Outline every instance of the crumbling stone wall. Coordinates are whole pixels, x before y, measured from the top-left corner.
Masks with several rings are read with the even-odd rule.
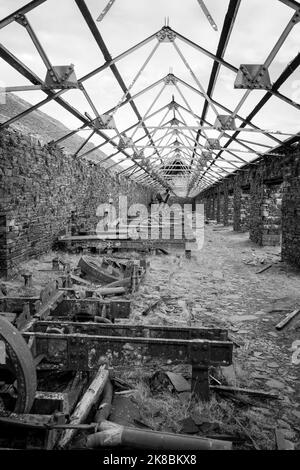
[[[96,215],[96,210],[99,204],[107,202],[110,196],[117,208],[119,195],[128,195],[128,205],[135,203],[149,204],[151,197],[151,191],[147,188],[136,184],[127,179],[114,176],[100,166],[64,154],[60,149],[43,146],[37,141],[13,131],[8,130],[0,133],[0,274],[5,275],[13,272],[17,265],[22,261],[48,251],[52,246],[58,235],[63,233],[71,222],[71,217],[83,230],[94,230],[99,219]]]
[[[272,184],[264,184],[264,194],[262,207],[263,225],[262,241],[262,245],[280,245],[281,241],[281,209],[283,192],[282,183],[274,183]]]
[[[263,227],[263,218],[262,214],[264,195],[263,172],[262,166],[251,172],[250,179],[250,195],[251,201],[250,203],[249,232],[250,239],[257,244],[262,245]]]
[[[234,182],[233,205],[233,227],[234,231],[241,232],[246,232],[249,230],[250,222],[250,202],[251,198],[250,191],[250,186],[246,179],[244,175],[238,175]]]
[[[240,230],[241,232],[245,232],[249,231],[250,225],[250,215],[251,199],[250,188],[246,188],[244,187],[241,192],[240,213]]]
[[[233,192],[229,191],[228,193],[227,208],[227,223],[225,224],[223,225],[233,225],[234,209],[234,197]]]
[[[292,176],[283,184],[282,189],[283,194],[282,203],[282,259],[292,264],[300,267],[300,165],[298,160],[298,168],[296,172],[299,176]]]
[[[223,213],[220,217],[224,224],[229,221],[229,193],[233,200],[233,230],[238,231],[249,231],[249,236],[251,240],[260,245],[270,245],[279,244],[282,240],[282,259],[300,267],[300,151],[299,147],[285,153],[258,158],[255,163],[247,164],[239,171],[202,192],[201,197],[209,209],[213,206],[216,194],[223,192],[225,196],[223,208]],[[227,196],[226,184],[229,184],[230,189]]]
[[[214,194],[212,196],[211,214],[210,218],[214,220],[216,220],[217,216],[217,196],[218,195]]]
[[[224,193],[219,190],[218,195],[218,206],[217,217],[217,221],[218,223],[222,223],[223,221],[224,201]]]

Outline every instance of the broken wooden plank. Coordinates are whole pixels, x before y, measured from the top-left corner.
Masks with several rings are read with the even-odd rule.
[[[222,392],[222,391],[227,393],[244,393],[246,394],[259,396],[263,398],[277,399],[279,398],[277,395],[266,392],[261,391],[259,390],[255,390],[243,388],[226,386],[222,385],[212,385],[211,384],[210,389]]]
[[[160,247],[155,250],[162,252],[160,253],[162,253],[166,255],[169,255],[169,252],[163,248]]]
[[[68,423],[72,425],[79,424],[83,424],[88,415],[91,410],[92,406],[96,405],[105,386],[107,382],[109,377],[109,373],[105,366],[100,366],[100,367],[94,379],[84,394],[82,398],[78,403],[70,419],[70,423]],[[76,429],[67,429],[62,435],[58,443],[58,447],[62,449],[66,447],[70,442],[73,438],[76,433]]]
[[[270,264],[266,266],[260,270],[255,273],[258,274],[259,274],[264,272],[269,269],[274,265],[272,264]]]
[[[147,316],[158,304],[162,302],[162,301],[163,300],[159,299],[154,302],[155,303],[150,304],[147,308],[142,311],[141,315],[143,316]]]
[[[292,319],[296,317],[300,311],[300,309],[297,309],[287,315],[284,319],[279,322],[275,327],[278,330],[280,330],[284,328]]]
[[[91,286],[92,283],[74,274],[70,274],[70,276],[71,280],[75,282],[76,283],[82,284],[87,286]]]
[[[90,293],[90,297],[95,293],[97,293],[101,295],[114,295],[125,294],[127,291],[127,289],[123,287],[106,287],[96,288],[98,289],[93,288],[91,284],[89,284],[87,291],[86,289],[87,298]],[[76,292],[76,288],[72,287],[74,288],[59,288],[59,291],[65,292],[69,292],[73,294],[77,293]]]

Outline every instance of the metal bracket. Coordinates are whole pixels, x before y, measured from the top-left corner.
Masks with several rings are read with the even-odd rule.
[[[173,32],[168,26],[164,26],[156,35],[157,38],[159,42],[174,42],[176,38],[176,33]]]
[[[27,22],[26,16],[20,13],[16,15],[15,14],[15,18],[14,16],[16,22],[20,24],[22,26],[26,27],[28,24],[28,20]]]
[[[296,24],[297,23],[300,21],[300,8],[297,10],[296,10],[294,15],[293,16],[291,21]]]
[[[124,134],[120,134],[120,137],[118,145],[118,150],[122,150],[126,148],[132,148],[134,144],[133,140],[129,137],[125,136],[127,135],[123,133]]]
[[[177,140],[179,139],[176,139],[171,145],[178,147],[181,147],[182,145],[182,143]]]
[[[64,66],[53,66],[53,71],[48,71],[45,80],[45,87],[51,89],[66,89],[79,88],[79,84],[77,80],[76,75],[74,71],[74,65],[72,64],[68,66],[62,65]],[[56,80],[55,73],[58,78],[58,83]]]
[[[143,161],[144,157],[144,152],[142,149],[138,151],[134,151],[133,156],[133,157],[135,160],[140,159],[142,159]],[[145,164],[147,163],[145,162],[144,162]],[[146,164],[145,166],[147,166]]]
[[[220,150],[221,148],[220,142],[219,139],[213,138],[208,138],[206,143],[205,148],[211,150]]]
[[[213,157],[212,156],[211,152],[207,152],[203,151],[202,154],[202,160],[204,164],[205,164],[210,161],[211,161]]]
[[[167,85],[175,85],[178,80],[174,75],[175,74],[169,73],[164,79],[164,83]]]
[[[174,125],[178,126],[180,123],[180,122],[177,118],[173,118],[170,122],[171,127],[172,126],[176,126]]]
[[[178,109],[179,105],[175,102],[173,101],[168,105],[168,109],[172,110],[173,108],[174,110]],[[165,83],[166,85],[170,84],[167,80],[167,76],[165,79]],[[174,76],[175,81],[171,84],[175,84],[177,80]]]
[[[216,119],[214,126],[217,130],[234,130],[236,129],[236,125],[235,120],[231,115],[218,115],[218,116]]]
[[[241,64],[236,77],[234,84],[234,88],[239,89],[260,89],[271,90],[272,86],[268,69],[263,65],[245,64]]]
[[[103,114],[92,120],[92,122],[93,126],[97,129],[111,129],[116,130],[116,124],[113,116],[109,114]]]

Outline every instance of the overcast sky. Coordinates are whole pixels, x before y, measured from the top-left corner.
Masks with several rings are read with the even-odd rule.
[[[218,26],[218,33],[212,29],[196,0],[115,0],[114,5],[102,21],[96,23],[113,58],[160,29],[164,24],[164,18],[168,16],[172,28],[201,46],[215,53],[229,2],[225,0],[204,0]],[[67,65],[74,62],[78,79],[104,62],[103,55],[97,46],[74,0],[49,0],[28,14],[28,18],[46,51],[53,65]],[[237,67],[242,63],[263,63],[293,14],[293,10],[277,0],[242,0],[236,23],[224,58]],[[132,90],[133,94],[168,74],[170,70],[195,88],[199,88],[170,43],[162,43]],[[0,31],[0,42],[22,61],[41,78],[45,78],[45,67],[24,28],[14,23]],[[294,133],[300,130],[299,111],[280,100],[273,97],[252,122],[266,129],[279,129],[286,132]],[[107,69],[84,83],[101,114],[116,105],[122,96],[122,92],[111,71]],[[299,22],[294,28],[270,67],[271,82],[274,82],[287,65],[299,51],[300,37],[300,27]],[[218,83],[215,89],[214,98],[233,111],[245,91],[233,89],[235,74],[221,66]],[[177,39],[177,44],[202,85],[206,91],[213,61],[200,52]],[[139,69],[157,42],[156,39],[116,64],[126,84],[130,84]],[[50,103],[40,109],[60,120],[71,129],[77,128],[81,123],[56,103]],[[30,84],[0,58],[0,78],[2,86]],[[299,68],[279,91],[300,103],[300,73]],[[119,131],[137,122],[129,104],[119,109],[115,117]],[[80,90],[67,91],[64,98],[83,112],[93,113]],[[201,115],[204,99],[182,86],[183,92],[194,113]],[[161,87],[160,85],[138,99],[136,103],[141,115],[145,114]],[[176,89],[170,85],[164,89],[152,112],[169,102],[173,93],[178,102],[184,104]],[[0,0],[0,18],[4,17],[28,2],[22,0]],[[266,92],[253,91],[239,112],[244,118]],[[95,21],[109,0],[85,0]],[[39,91],[19,93],[21,97],[32,103],[40,101],[45,95]],[[272,141],[244,132],[242,137],[254,141],[265,142],[272,145]],[[155,119],[149,120],[149,125],[157,125],[163,114],[158,114]],[[210,109],[207,119],[214,123],[215,115]],[[112,147],[107,145],[101,149],[109,155],[112,151]],[[190,120],[186,114],[188,124],[195,124],[195,120]],[[99,144],[102,140],[96,137],[94,142]],[[142,135],[139,130],[135,137]]]

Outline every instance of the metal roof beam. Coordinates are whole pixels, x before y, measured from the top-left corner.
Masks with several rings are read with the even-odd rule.
[[[216,56],[223,59],[226,50],[232,31],[236,18],[241,2],[241,0],[230,0],[227,12],[225,18],[217,49]],[[212,96],[216,83],[220,68],[220,62],[214,61],[211,73],[207,90],[207,94],[210,98]],[[209,104],[207,99],[205,99],[200,121],[201,125],[207,114]],[[196,139],[197,143],[202,131],[198,131]],[[191,164],[192,166],[194,155],[194,151],[193,154]],[[195,146],[197,145],[195,142]]]
[[[33,0],[27,4],[12,13],[0,21],[0,29],[1,29],[13,22],[17,19],[18,15],[24,15],[26,14],[35,8],[39,6],[44,3],[45,3],[46,0]]]

